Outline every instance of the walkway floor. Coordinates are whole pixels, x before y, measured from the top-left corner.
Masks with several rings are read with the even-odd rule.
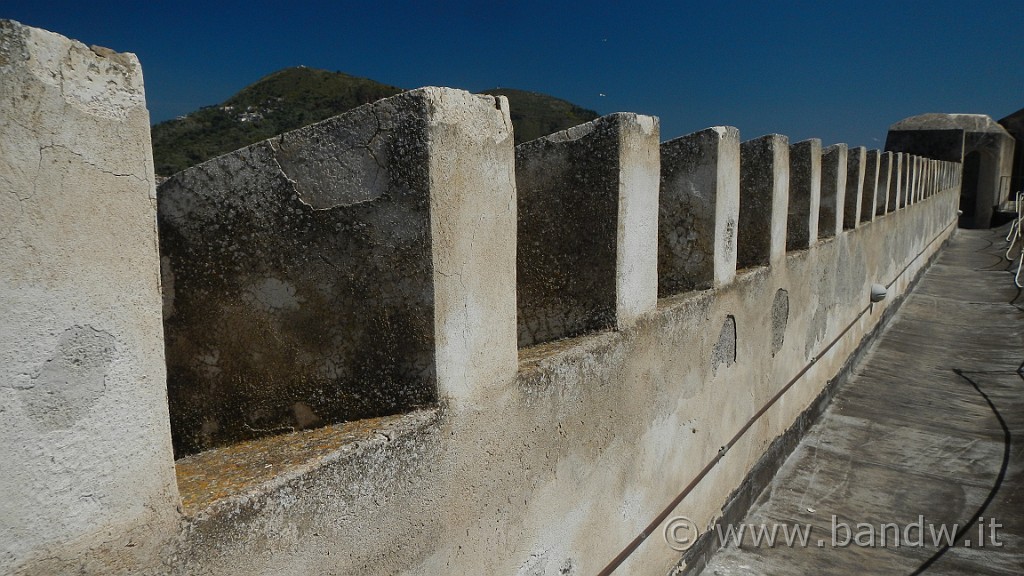
[[[905,302],[875,346],[742,521],[746,531],[741,548],[731,544],[716,552],[703,575],[946,574],[1024,575],[1024,374],[1024,297],[1014,286],[1001,252],[1006,246],[998,231],[959,231]],[[775,545],[754,545],[750,529],[764,525],[768,530],[778,524]],[[806,546],[786,545],[784,527],[791,532],[794,525],[811,530]],[[952,547],[945,546],[942,529],[957,534]]]

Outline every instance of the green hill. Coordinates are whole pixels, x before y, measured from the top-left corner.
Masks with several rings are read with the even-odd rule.
[[[480,92],[491,95],[502,95],[508,97],[511,119],[514,127],[516,144],[528,141],[593,120],[599,116],[597,112],[583,108],[564,100],[540,93],[511,89],[497,88]]]
[[[342,73],[295,66],[275,72],[250,85],[219,105],[208,106],[182,117],[154,125],[151,130],[156,175],[167,176],[211,158],[293,129],[313,123],[380,99],[399,93],[403,89]],[[526,141],[597,118],[597,113],[544,94],[507,89],[493,89],[483,93],[494,95],[503,94],[509,99],[516,143]]]
[[[202,108],[186,116],[154,125],[151,130],[156,174],[166,176],[211,158],[293,129],[319,121],[367,103],[400,93],[402,89],[346,74],[302,67],[295,67],[278,71],[245,88],[221,104]]]

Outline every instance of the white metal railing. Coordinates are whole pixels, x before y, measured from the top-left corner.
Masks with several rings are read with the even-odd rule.
[[[1014,201],[1014,207],[1016,212],[1016,216],[1012,222],[1008,233],[1006,239],[1009,244],[1005,253],[1006,259],[1012,261],[1017,260],[1017,265],[1014,280],[1015,285],[1019,288],[1024,288],[1021,277],[1022,267],[1024,267],[1024,232],[1022,232],[1022,224],[1024,224],[1024,191],[1018,191]],[[1017,253],[1016,257],[1011,255],[1016,247]]]

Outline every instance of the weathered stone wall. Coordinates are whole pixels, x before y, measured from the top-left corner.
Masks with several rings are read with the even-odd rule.
[[[904,119],[889,127],[885,150],[912,154],[922,158],[961,162],[968,168],[963,185],[960,208],[963,214],[960,220],[960,226],[984,228],[990,226],[995,209],[1009,198],[1015,140],[1004,128],[985,115],[971,114],[925,114]],[[905,201],[914,203],[914,178],[924,177],[925,166],[918,166],[919,159],[909,165],[911,193]]]
[[[987,227],[991,222],[995,207],[1004,202],[1011,196],[1009,186],[1012,173],[1012,163],[1015,140],[1007,134],[987,132],[989,133],[967,133],[964,138],[964,155],[977,151],[980,155],[980,163],[976,187],[977,193],[973,220],[963,224],[973,227]]]
[[[463,574],[594,574],[627,551],[620,574],[666,573],[680,559],[650,523],[667,513],[710,525],[772,441],[787,430],[874,331],[955,228],[961,166],[896,155],[906,206],[881,213],[877,152],[829,147],[815,176],[814,144],[792,165],[787,137],[772,135],[741,143],[735,129],[710,128],[659,149],[655,118],[621,113],[514,151],[507,101],[436,87],[408,92],[209,162],[168,182],[159,192],[168,360],[186,388],[171,380],[172,425],[184,452],[225,444],[172,462],[163,369],[152,172],[140,77],[136,60],[5,22],[0,29],[0,180],[12,184],[0,216],[0,299],[6,314],[0,338],[4,468],[0,469],[0,569],[16,574]],[[559,223],[602,247],[539,246],[536,257],[573,257],[581,269],[552,271],[596,286],[615,317],[577,336],[521,347],[517,303],[524,262],[516,244],[561,242]],[[689,221],[707,241],[678,243],[670,279],[658,279],[659,242],[682,236],[666,218],[696,198],[715,198]],[[417,408],[402,414],[238,440],[348,418],[321,407],[354,399],[371,415]],[[796,217],[807,244],[786,252],[791,167],[807,208]],[[567,200],[554,220],[533,207],[540,189]],[[813,221],[832,210],[834,234],[812,233]],[[821,174],[828,175],[826,206],[811,205]],[[887,286],[890,298],[872,305],[868,291],[874,282]],[[553,298],[581,295],[568,285],[552,290]],[[523,230],[519,211],[544,224]],[[675,283],[670,295],[658,299],[658,283]],[[942,180],[927,177],[932,166],[946,173]]]
[[[517,289],[519,346],[525,346],[626,324],[655,305],[657,283],[656,261],[649,252],[657,246],[657,229],[637,225],[656,217],[659,165],[657,119],[620,112],[515,147],[518,208]],[[638,269],[637,275],[619,274],[620,261]],[[621,281],[633,277],[637,285],[625,285]]]
[[[740,150],[739,131],[731,127],[715,127],[661,143],[661,182],[659,194],[658,239],[658,295],[662,297],[689,290],[698,290],[726,284],[736,276],[736,240],[739,211]]]
[[[845,194],[845,201],[843,225],[844,229],[854,229],[859,226],[862,207],[865,181],[867,152],[864,147],[848,148],[847,175],[847,184]]]
[[[786,249],[790,251],[809,247],[817,241],[821,188],[821,140],[811,139],[790,145],[790,183],[788,208]]]
[[[519,349],[518,370],[480,373],[474,400],[367,424],[363,437],[346,424],[333,434],[356,438],[324,452],[321,433],[310,433],[308,443],[285,436],[200,454],[179,462],[190,519],[178,555],[180,572],[282,571],[286,572],[587,574],[598,572],[658,515],[724,444],[731,450],[675,511],[707,524],[764,451],[840,370],[954,228],[956,184],[918,186],[920,201],[901,210],[876,214],[877,198],[888,198],[888,182],[879,193],[878,152],[860,150],[853,170],[834,158],[844,147],[830,147],[827,164],[837,191],[827,194],[838,212],[847,185],[857,191],[853,230],[841,231],[837,213],[832,234],[787,254],[785,249],[791,160],[785,137],[773,135],[741,144],[732,129],[708,129],[662,146],[661,242],[673,237],[666,215],[694,197],[725,199],[724,209],[703,207],[687,222],[705,234],[740,212],[739,243],[743,245],[743,194],[754,194],[761,206],[778,207],[756,222],[764,261],[716,285],[717,269],[705,263],[730,260],[729,243],[688,244],[688,250],[714,250],[691,260],[705,265],[664,269],[674,283],[703,277],[704,291],[685,291],[663,298],[634,324]],[[579,164],[602,149],[620,173],[629,169],[616,150],[622,140],[610,135],[602,146],[584,140],[608,118],[554,140],[580,147],[586,155],[541,140],[518,149],[518,170],[533,162],[532,173],[573,174],[573,183],[587,178],[561,163]],[[246,455],[279,453],[285,445],[314,462],[212,495],[201,488],[203,479],[223,465],[225,454],[250,466],[260,461]],[[664,572],[679,558],[654,532],[625,562],[623,573]],[[600,265],[609,309],[616,310],[612,279],[650,274],[643,268],[627,269],[620,257],[609,263],[621,239],[613,237]],[[611,201],[591,223],[611,238],[608,220],[621,213],[620,177],[594,178]],[[579,247],[568,251],[549,236],[559,220],[550,216],[539,229],[520,226],[518,242],[547,237],[549,254],[579,256]],[[480,283],[513,297],[517,287],[493,279],[484,269],[459,275],[459,282]],[[886,284],[892,297],[872,306],[867,299],[872,283]],[[579,218],[584,203],[579,198],[558,207],[560,219]],[[591,191],[583,186],[548,186],[550,196]],[[654,214],[640,211],[633,222],[641,228],[655,226]],[[732,148],[740,153],[740,190],[729,183],[738,159]],[[731,209],[729,197],[738,191],[740,206]],[[506,330],[505,350],[516,342]],[[587,230],[572,221],[570,231]],[[864,170],[874,157],[875,171]]]
[[[957,190],[948,188],[920,202],[793,253],[774,264],[739,272],[734,280],[722,287],[661,298],[657,310],[628,330],[602,332],[521,349],[518,375],[465,409],[409,414],[400,426],[379,426],[381,432],[296,475],[285,475],[195,509],[179,554],[181,573],[229,574],[242,569],[253,572],[392,574],[396,573],[595,574],[626,548],[727,443],[732,448],[670,515],[685,515],[703,526],[714,522],[728,498],[767,447],[809,405],[899,298],[955,227]],[[679,558],[663,541],[660,524],[619,569],[622,574],[666,573]],[[879,304],[869,304],[870,284],[888,285],[890,297]],[[196,456],[189,465],[216,462],[216,451]],[[756,413],[792,381],[793,385],[758,418]]]
[[[435,330],[435,270],[432,222],[440,208],[431,204],[433,187],[431,158],[451,154],[456,166],[498,154],[511,154],[511,133],[492,97],[468,97],[421,89],[378,102],[215,159],[175,175],[159,187],[159,223],[166,289],[165,309],[170,403],[176,450],[179,456],[257,436],[394,413],[436,403]],[[467,111],[499,130],[492,141],[482,143],[430,138],[445,98],[462,99]],[[513,194],[508,172],[490,175],[496,182],[505,177],[501,203]],[[441,222],[439,233],[447,232],[452,223]]]
[[[845,206],[847,176],[848,146],[844,144],[836,144],[825,148],[822,152],[821,198],[818,227],[818,235],[823,239],[836,236],[842,232]]]
[[[780,260],[785,255],[787,234],[787,216],[789,197],[789,145],[787,136],[772,134],[741,143],[739,227],[737,233],[737,265],[740,269],[770,264]]]
[[[905,184],[903,180],[904,162],[902,153],[893,153],[891,182],[892,181],[891,187],[893,192],[894,204],[893,210],[899,209],[904,206]]]
[[[189,559],[179,569],[227,573],[235,569],[355,572],[589,574],[603,569],[728,442],[730,452],[674,511],[709,524],[770,441],[779,435],[839,371],[954,228],[957,180],[951,166],[949,181],[928,187],[918,204],[875,216],[790,254],[785,253],[786,210],[762,227],[765,263],[709,289],[665,297],[635,325],[521,349],[517,376],[509,380],[493,378],[471,406],[414,413],[375,427],[381,432],[296,476],[280,475],[232,496],[200,499],[178,557]],[[664,145],[662,189],[683,182],[663,202],[678,202],[682,192],[728,198],[727,174],[735,171],[735,156],[720,151],[733,140],[731,130],[710,129]],[[782,136],[769,136],[740,145],[749,190],[760,190],[762,206],[785,206],[790,193],[788,147]],[[678,558],[655,531],[622,566],[623,573],[665,572]],[[191,457],[180,469],[187,475],[215,468],[220,458],[216,451]],[[863,172],[835,166],[833,178],[863,192]],[[705,209],[691,221],[704,230],[731,212]],[[891,297],[880,304],[868,304],[869,286],[874,283],[887,284]],[[252,452],[272,451],[279,440],[271,438],[245,449]],[[754,169],[766,174],[767,186],[753,187]],[[730,248],[724,242],[708,249],[727,252]],[[778,246],[782,256],[772,259],[770,246]],[[776,402],[771,397],[791,385]],[[336,542],[346,542],[340,557]]]
[[[908,205],[909,189],[909,181],[908,177],[909,173],[910,158],[909,154],[897,153],[898,158],[897,165],[899,169],[899,209]]]
[[[175,486],[166,400],[152,158],[142,76],[137,57],[75,42],[54,34],[0,19],[0,462],[0,574],[92,574],[157,572],[161,549],[176,533],[178,493]]]
[[[862,190],[861,212],[860,221],[865,222],[872,221],[876,213],[876,203],[877,199],[876,192],[879,176],[879,164],[880,154],[878,150],[870,150],[866,152],[864,167],[864,180]]]
[[[885,147],[886,151],[913,153],[935,159],[958,163],[962,161],[964,142],[964,129],[955,129],[892,131],[888,132]]]
[[[878,171],[878,175],[875,198],[875,215],[879,216],[891,211],[892,207],[891,191],[892,181],[892,152],[884,152],[879,156]]]

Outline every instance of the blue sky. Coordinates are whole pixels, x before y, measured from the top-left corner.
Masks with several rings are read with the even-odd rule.
[[[660,116],[663,140],[715,125],[737,125],[744,140],[777,131],[794,141],[817,136],[829,143],[882,147],[888,125],[906,116],[929,112],[985,113],[998,119],[1024,107],[1024,3],[1018,1],[838,2],[558,2],[511,2],[503,0],[443,2],[163,2],[61,2],[3,0],[0,16],[54,31],[87,43],[137,53],[143,65],[149,106],[154,123],[221,101],[276,69],[297,65],[336,70],[407,88],[437,84],[476,91],[499,86],[546,92],[603,113],[627,111]]]

